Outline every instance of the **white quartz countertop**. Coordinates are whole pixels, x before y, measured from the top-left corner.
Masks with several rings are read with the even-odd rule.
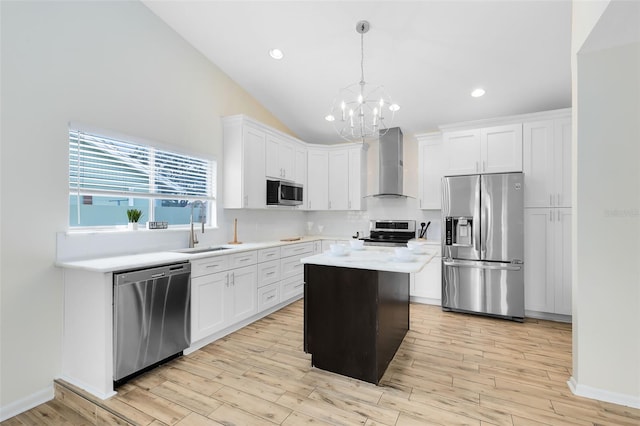
[[[79,260],[61,261],[57,262],[56,266],[64,268],[84,270],[94,272],[100,272],[104,273],[142,268],[171,263],[200,259],[209,257],[227,255],[265,248],[310,242],[325,238],[319,237],[303,237],[299,240],[293,241],[278,241],[256,242],[245,243],[236,245],[226,244],[220,244],[215,246],[225,248],[224,250],[195,253],[172,251],[163,251],[133,254],[126,254],[115,256]],[[205,246],[197,248],[200,249],[207,248]]]
[[[426,248],[426,254],[412,254],[408,261],[405,260],[401,261],[395,258],[393,248],[385,247],[376,247],[366,246],[360,250],[349,249],[344,255],[334,255],[329,251],[301,259],[301,263],[328,266],[332,266],[393,272],[412,273],[420,272],[427,263],[429,263],[436,253],[433,249]]]

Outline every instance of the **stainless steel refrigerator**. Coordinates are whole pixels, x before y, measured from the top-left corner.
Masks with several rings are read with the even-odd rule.
[[[524,219],[523,203],[524,181],[522,173],[494,174],[444,177],[442,181],[442,214],[443,218],[442,253],[442,310],[475,313],[522,321],[524,317]]]

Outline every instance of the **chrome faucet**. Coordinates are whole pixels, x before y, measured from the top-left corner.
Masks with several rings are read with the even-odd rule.
[[[203,215],[203,210],[205,206],[203,202],[199,200],[197,200],[190,203],[191,212],[190,213],[190,229],[189,248],[194,248],[198,241],[196,233],[194,232],[194,228],[193,213],[194,207],[199,206],[201,210],[200,209],[200,214],[199,219],[201,223],[201,231],[203,234],[205,229],[206,215],[206,210]]]

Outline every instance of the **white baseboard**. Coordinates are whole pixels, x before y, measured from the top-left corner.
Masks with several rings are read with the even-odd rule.
[[[534,311],[525,310],[525,318],[532,318],[551,321],[568,323],[572,323],[572,315],[567,315],[551,313]]]
[[[426,304],[433,305],[441,306],[441,299],[428,298],[424,297],[414,296],[410,296],[410,302],[422,304]]]
[[[640,397],[613,392],[584,385],[578,384],[574,377],[572,376],[567,383],[572,393],[578,396],[616,404],[633,408],[637,408],[640,409]]]
[[[0,408],[0,422],[8,419],[53,399],[54,397],[54,391],[53,380],[50,385],[43,389],[17,401],[12,402],[6,406]]]

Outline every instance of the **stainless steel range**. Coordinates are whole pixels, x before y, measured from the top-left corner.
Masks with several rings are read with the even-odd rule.
[[[371,220],[369,227],[370,236],[366,238],[363,238],[365,246],[406,246],[406,242],[416,237],[416,224],[415,220]]]

